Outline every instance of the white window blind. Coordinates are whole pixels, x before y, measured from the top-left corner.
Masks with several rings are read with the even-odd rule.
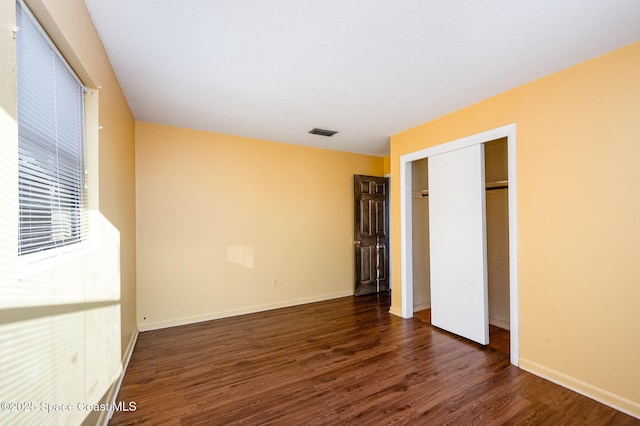
[[[22,255],[77,243],[81,240],[84,184],[84,111],[83,86],[28,10],[25,5],[17,2],[17,76],[19,155],[19,237],[18,252]]]

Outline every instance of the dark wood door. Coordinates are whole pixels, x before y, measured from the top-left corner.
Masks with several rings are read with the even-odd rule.
[[[388,264],[389,228],[388,214],[389,186],[388,178],[359,175],[354,175],[355,214],[354,233],[355,265],[355,296],[385,291],[389,289],[389,268]]]

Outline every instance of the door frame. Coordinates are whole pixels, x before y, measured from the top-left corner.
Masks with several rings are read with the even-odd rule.
[[[413,277],[412,218],[412,210],[411,206],[412,192],[412,162],[435,155],[479,144],[506,137],[508,150],[508,181],[509,241],[510,319],[510,363],[518,367],[519,362],[518,265],[517,202],[516,145],[516,124],[512,123],[504,126],[406,154],[400,156],[400,180],[401,264],[401,297],[402,307],[401,314],[403,318],[413,318]]]

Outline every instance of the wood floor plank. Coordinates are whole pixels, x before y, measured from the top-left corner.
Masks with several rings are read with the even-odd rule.
[[[134,350],[117,401],[136,401],[137,411],[115,412],[109,425],[149,424],[184,425],[252,425],[257,424],[298,425],[459,424],[551,424],[640,425],[639,420],[512,366],[507,353],[496,348],[482,346],[436,328],[417,318],[407,320],[390,315],[388,297],[383,295],[349,297],[260,313],[141,333]]]

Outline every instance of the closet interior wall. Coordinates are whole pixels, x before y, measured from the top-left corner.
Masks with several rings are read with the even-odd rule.
[[[428,191],[428,158],[412,162],[412,204],[413,254],[413,298],[414,304],[413,308],[414,312],[420,311],[431,308],[430,289],[430,266],[429,243],[429,200],[426,191]]]
[[[489,324],[508,330],[510,321],[509,251],[508,184],[508,172],[507,139],[504,138],[485,143],[485,179],[487,187],[486,194],[486,223],[489,317]]]

